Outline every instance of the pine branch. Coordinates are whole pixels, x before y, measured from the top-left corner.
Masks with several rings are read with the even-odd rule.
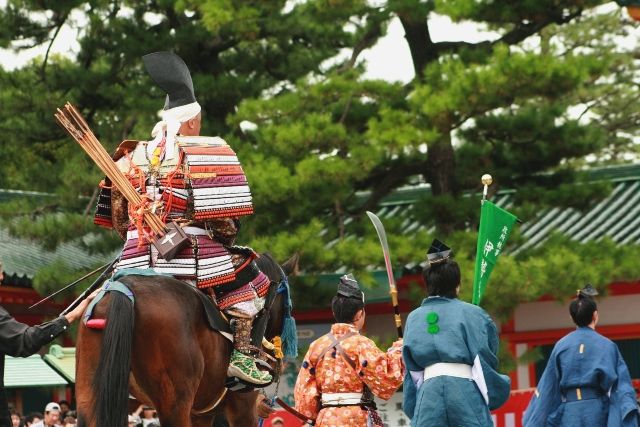
[[[46,81],[46,68],[48,60],[52,46],[58,35],[65,23],[70,12],[65,12],[61,18],[57,19],[56,29],[51,39],[47,48],[43,62],[41,68],[41,77],[43,81]]]
[[[398,15],[405,31],[405,37],[409,45],[414,66],[416,77],[421,80],[425,67],[430,63],[436,60],[443,54],[456,53],[464,49],[489,50],[499,44],[515,45],[536,34],[546,27],[552,24],[562,25],[569,22],[582,14],[582,8],[577,10],[564,16],[561,11],[556,10],[550,11],[543,19],[532,22],[523,22],[518,24],[511,30],[495,41],[485,41],[474,43],[462,41],[447,41],[434,43],[431,39],[427,16],[416,17],[412,14],[399,12]]]
[[[422,158],[403,159],[391,162],[375,170],[365,179],[355,184],[355,189],[364,189],[373,188],[368,198],[356,211],[349,212],[354,215],[359,215],[368,210],[373,210],[377,207],[380,200],[389,194],[396,188],[405,183],[412,176],[423,174],[427,168],[427,159]]]

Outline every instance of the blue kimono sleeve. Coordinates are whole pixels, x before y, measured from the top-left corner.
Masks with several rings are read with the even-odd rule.
[[[558,367],[556,347],[554,347],[539,383],[524,414],[523,423],[523,427],[533,427],[546,426],[550,415],[556,412],[561,402],[561,396],[559,384],[560,378]]]
[[[416,403],[417,388],[411,375],[411,371],[419,371],[421,369],[413,359],[410,348],[405,344],[403,347],[403,358],[406,369],[406,371],[403,383],[403,410],[407,416],[411,419],[414,414]]]
[[[636,400],[636,395],[632,385],[630,375],[627,366],[618,349],[616,347],[617,355],[616,372],[617,380],[613,385],[610,392],[610,402],[607,427],[638,427],[638,404]]]
[[[493,321],[488,315],[484,314],[486,325],[486,342],[478,344],[478,354],[482,368],[484,378],[487,388],[489,400],[488,405],[490,410],[496,409],[503,405],[508,399],[510,394],[511,379],[507,376],[497,372],[498,362],[497,354],[499,345],[497,330]]]

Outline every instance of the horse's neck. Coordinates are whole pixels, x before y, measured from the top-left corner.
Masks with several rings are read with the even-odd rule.
[[[284,293],[277,293],[277,288],[278,284],[272,285],[276,287],[276,293],[274,298],[268,311],[269,317],[267,323],[267,327],[265,333],[266,338],[271,341],[275,336],[279,336],[282,330],[284,310]]]

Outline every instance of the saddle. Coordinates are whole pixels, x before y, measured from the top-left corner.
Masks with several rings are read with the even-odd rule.
[[[269,311],[277,293],[277,287],[269,283],[266,291],[264,308],[259,312],[254,321],[251,333],[251,344],[260,358],[257,363],[271,372],[277,373],[279,366],[276,359],[262,350],[264,336],[269,318]],[[215,293],[214,288],[209,288],[207,294],[193,286],[183,282],[184,286],[183,292],[193,292],[198,298],[203,308],[206,323],[211,330],[216,331],[231,341],[233,340],[233,332],[229,320],[215,303]],[[254,252],[247,248],[236,249],[234,257],[235,262],[243,267],[238,273],[238,278],[229,285],[240,287],[249,282],[252,276],[260,272],[260,271],[250,254]],[[118,281],[126,275],[158,275],[151,269],[124,269],[116,273],[111,280],[104,287],[105,291],[117,291],[123,293],[133,299],[133,294],[127,285],[127,281]],[[254,389],[257,385],[244,382],[235,378],[227,378],[227,388],[236,391],[249,391]],[[88,327],[95,329],[104,329],[106,324],[105,319],[91,319],[92,310],[87,310],[85,321]],[[275,362],[272,367],[267,361]],[[243,282],[244,278],[249,281]]]

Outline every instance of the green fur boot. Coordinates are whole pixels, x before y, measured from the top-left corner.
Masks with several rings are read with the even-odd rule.
[[[262,385],[272,382],[272,377],[268,372],[264,372],[258,369],[254,359],[249,355],[251,350],[250,338],[252,319],[237,317],[231,320],[234,339],[234,349],[231,355],[230,363],[228,369],[228,375],[232,376],[253,384]]]
[[[230,376],[236,377],[250,383],[261,385],[270,383],[272,380],[272,376],[267,372],[262,371],[258,369],[253,358],[238,351],[234,349],[231,356],[227,374]]]

